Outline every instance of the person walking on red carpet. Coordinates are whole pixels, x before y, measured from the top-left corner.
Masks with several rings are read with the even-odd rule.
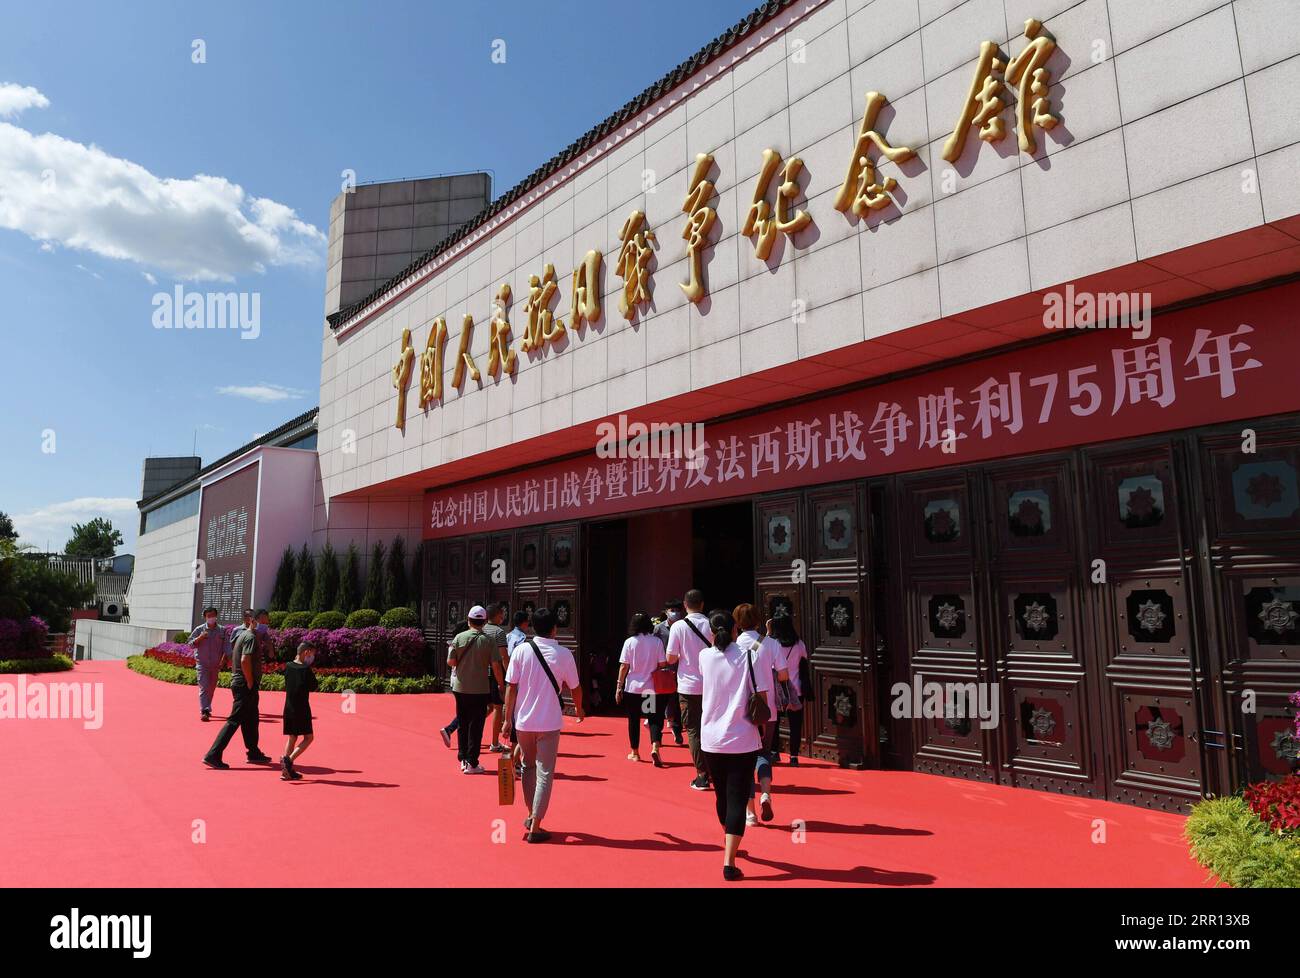
[[[704,595],[699,589],[690,589],[684,597],[687,613],[685,617],[673,624],[670,630],[667,652],[668,663],[677,665],[677,685],[683,726],[686,730],[691,756],[696,769],[696,777],[689,785],[696,790],[709,790],[710,778],[701,751],[701,730],[702,681],[699,665],[699,654],[711,644],[706,636],[710,620],[703,615]]]
[[[735,864],[736,854],[744,834],[756,760],[763,743],[759,724],[766,719],[766,694],[771,690],[773,679],[771,669],[755,669],[752,653],[741,649],[736,642],[737,627],[733,616],[725,611],[715,611],[709,620],[714,643],[699,656],[702,681],[701,748],[714,785],[717,819],[724,829],[724,880],[735,881],[743,878],[743,873]]]
[[[308,640],[298,645],[295,660],[287,664],[284,672],[285,696],[283,719],[283,731],[287,736],[285,752],[281,759],[282,773],[281,778],[286,781],[301,780],[304,776],[295,770],[294,762],[314,741],[313,719],[310,708],[309,693],[318,689],[317,679],[311,667],[315,659],[318,647]]]
[[[195,649],[195,660],[202,722],[210,721],[212,700],[217,687],[220,665],[223,659],[232,649],[226,630],[218,622],[218,610],[214,607],[204,608],[205,621],[191,632],[188,644]]]
[[[243,612],[244,628],[236,637],[231,655],[232,675],[231,682],[232,708],[229,716],[203,760],[204,765],[216,769],[228,769],[229,765],[223,761],[222,755],[237,729],[242,734],[249,763],[269,763],[272,759],[259,750],[259,695],[263,658],[269,639],[268,625],[255,620],[266,612],[247,609]]]
[[[666,664],[666,650],[661,640],[653,634],[649,615],[639,612],[633,616],[629,628],[629,634],[620,653],[620,667],[616,685],[615,700],[627,710],[630,752],[628,760],[640,761],[639,746],[642,719],[648,721],[651,744],[651,757],[655,767],[664,767],[660,755],[666,696],[658,695],[655,690],[653,676],[656,670]]]
[[[772,675],[771,689],[766,693],[769,717],[760,729],[762,745],[756,759],[755,778],[752,794],[751,810],[747,816],[747,825],[757,825],[760,819],[769,823],[774,817],[770,792],[772,780],[773,754],[778,735],[779,717],[776,691],[780,683],[787,682],[789,677],[783,650],[778,642],[771,637],[771,621],[767,621],[766,636],[760,636],[758,626],[760,621],[758,611],[752,604],[743,603],[734,608],[733,615],[737,630],[736,644],[744,651],[751,654],[755,671],[764,671]]]
[[[528,843],[545,843],[551,836],[542,826],[550,801],[563,718],[563,687],[568,687],[573,698],[576,716],[584,717],[582,688],[576,663],[571,651],[554,639],[556,624],[555,615],[546,607],[533,611],[531,619],[534,635],[515,646],[506,671],[505,732],[508,737],[514,730],[518,737],[517,753],[523,758],[523,799],[529,813],[524,822]]]
[[[483,774],[485,770],[479,763],[483,729],[489,702],[489,671],[500,671],[496,641],[482,630],[487,620],[486,609],[476,604],[467,615],[469,628],[455,637],[449,647],[447,663],[453,670],[452,689],[456,702],[458,753],[462,774]]]

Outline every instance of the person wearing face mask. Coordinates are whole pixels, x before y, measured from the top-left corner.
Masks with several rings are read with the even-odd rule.
[[[283,719],[283,731],[287,737],[285,752],[281,759],[281,779],[287,781],[300,780],[304,776],[294,768],[294,762],[310,746],[314,739],[312,716],[309,703],[309,693],[318,689],[318,683],[312,668],[317,652],[316,645],[304,640],[298,647],[295,660],[287,664],[284,672],[285,696]]]
[[[202,722],[208,722],[211,718],[212,699],[217,686],[219,669],[223,658],[231,652],[231,644],[225,629],[218,624],[218,610],[214,607],[204,608],[205,621],[192,632],[188,644],[195,649],[195,657]]]
[[[229,717],[203,760],[206,766],[221,770],[230,768],[222,759],[222,754],[238,729],[242,734],[249,763],[268,763],[272,760],[258,748],[259,693],[263,659],[266,647],[269,643],[269,629],[267,625],[256,620],[266,612],[247,609],[243,613],[244,626],[235,639],[231,656],[232,676],[231,680],[232,708]]]

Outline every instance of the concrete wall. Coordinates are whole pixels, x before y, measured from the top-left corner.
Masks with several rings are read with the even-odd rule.
[[[324,328],[319,446],[326,499],[414,473],[433,485],[444,466],[544,434],[570,432],[597,419],[672,397],[690,405],[679,420],[709,418],[744,405],[734,379],[802,360],[818,364],[813,384],[780,386],[784,397],[890,370],[919,367],[1042,332],[1041,299],[1018,310],[1013,297],[1116,268],[1130,270],[1159,305],[1256,278],[1179,260],[1180,248],[1245,232],[1252,252],[1221,248],[1208,262],[1251,266],[1300,246],[1300,189],[1300,116],[1286,102],[1300,80],[1300,17],[1286,0],[873,0],[828,0],[797,5],[668,95],[465,242],[403,295],[337,335]],[[1051,108],[1062,120],[1050,133],[1035,129],[1036,154],[1019,153],[1010,110],[1005,141],[990,145],[969,132],[963,156],[951,167],[939,154],[959,115],[983,39],[995,40],[1014,55],[1027,17],[1040,17],[1059,43],[1052,60]],[[591,247],[604,252],[604,319],[539,358],[520,354],[516,378],[494,382],[485,375],[493,297],[502,282],[512,285],[515,349],[522,331],[528,277],[552,261],[559,277],[558,315],[570,315],[570,272]],[[804,207],[815,225],[777,247],[765,265],[740,232],[765,147],[805,160]],[[832,208],[854,146],[867,90],[890,98],[877,126],[893,145],[914,147],[917,159],[878,168],[899,181],[894,204],[861,220]],[[717,241],[706,255],[709,296],[696,307],[676,287],[687,278],[682,206],[695,153],[715,155]],[[632,209],[641,208],[659,237],[653,308],[630,325],[616,310],[618,233]],[[406,327],[419,353],[437,316],[448,324],[443,405],[421,412],[416,377],[407,400],[405,435],[394,427],[395,396],[390,375]],[[465,313],[476,317],[472,346],[485,382],[449,388]],[[341,452],[344,431],[356,433],[355,453]],[[793,301],[806,303],[805,319],[790,316]],[[332,514],[320,513],[316,526],[336,525]]]
[[[491,193],[491,179],[487,173],[474,173],[365,185],[340,195],[331,203],[325,312],[326,316],[364,297],[405,268],[411,261],[437,245],[487,206]]]
[[[199,518],[198,514],[137,537],[135,569],[128,594],[128,607],[132,625],[176,630],[189,629],[195,624],[191,621],[193,598],[193,562],[197,551]]]
[[[83,619],[75,622],[74,643],[74,657],[101,660],[118,660],[141,653],[147,649],[171,638],[177,629],[148,627],[132,624]]]

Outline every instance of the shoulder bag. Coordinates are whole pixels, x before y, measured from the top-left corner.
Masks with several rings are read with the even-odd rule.
[[[564,703],[562,694],[559,686],[544,656],[540,651],[534,640],[530,638],[527,642],[534,652],[553,688],[557,696],[562,714],[564,710]]]
[[[747,704],[746,713],[751,722],[760,727],[771,719],[770,709],[765,694],[757,689],[753,669],[752,653],[746,652],[747,667],[751,684],[751,695]]]

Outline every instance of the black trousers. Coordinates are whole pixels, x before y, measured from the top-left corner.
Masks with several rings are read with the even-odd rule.
[[[247,754],[252,755],[259,753],[259,691],[240,684],[232,684],[232,708],[228,718],[222,727],[205,759],[221,760],[224,751],[229,744],[237,730],[242,732],[243,740]]]
[[[456,708],[458,759],[474,765],[478,765],[489,698],[488,693],[478,694],[471,694],[455,692],[454,696],[456,701]]]
[[[660,694],[666,698],[665,720],[671,727],[675,735],[680,736],[682,731],[682,721],[680,704],[678,694],[674,693]]]
[[[701,752],[714,786],[717,816],[726,834],[740,836],[744,834],[757,753],[732,754]]]
[[[804,710],[787,711],[786,716],[789,727],[789,755],[794,756],[799,755],[801,747],[803,718]]]
[[[623,692],[623,704],[628,716],[628,731],[630,747],[634,752],[639,749],[640,741],[641,719],[648,720],[651,744],[660,744],[662,740],[664,716],[667,703],[670,699],[676,699],[676,694],[632,693]]]

